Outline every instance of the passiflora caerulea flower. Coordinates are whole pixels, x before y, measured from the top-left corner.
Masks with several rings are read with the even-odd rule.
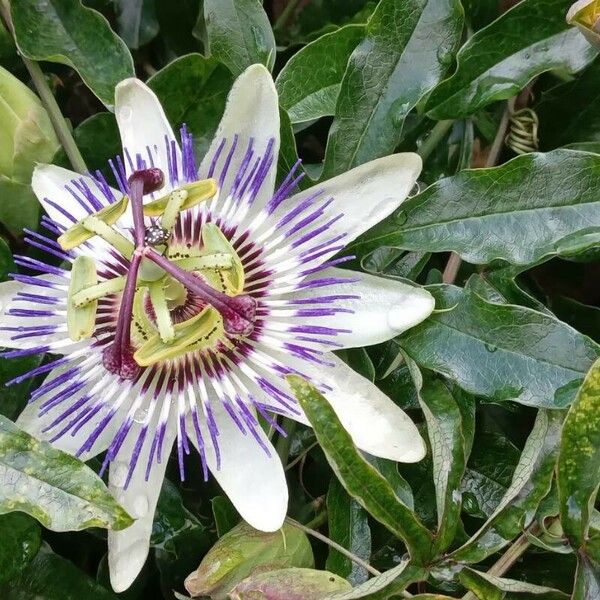
[[[422,165],[419,156],[409,153],[380,158],[306,191],[294,193],[300,177],[297,164],[276,190],[275,180],[279,142],[278,98],[269,72],[257,64],[246,70],[233,85],[215,140],[197,167],[192,137],[183,126],[179,145],[156,96],[138,79],[125,80],[116,88],[115,109],[124,155],[111,163],[119,189],[111,188],[100,172],[86,177],[52,165],[39,165],[34,172],[32,186],[46,213],[44,234],[27,231],[26,241],[47,253],[54,266],[33,258],[17,257],[18,264],[41,273],[37,276],[16,275],[1,287],[2,317],[0,344],[11,348],[4,356],[51,353],[55,358],[14,380],[48,374],[17,423],[27,431],[85,459],[105,451],[110,490],[137,521],[124,532],[109,532],[109,563],[113,588],[120,592],[131,584],[146,560],[154,513],[170,451],[174,444],[183,476],[183,458],[194,444],[206,478],[210,470],[245,520],[257,529],[272,531],[281,527],[289,500],[283,467],[258,419],[277,429],[276,415],[307,422],[285,382],[285,374],[297,373],[320,387],[359,448],[374,455],[398,461],[419,461],[425,453],[424,442],[408,416],[368,381],[344,364],[331,351],[383,342],[425,319],[433,309],[433,299],[426,291],[398,282],[336,267],[346,258],[335,258],[345,245],[396,209],[413,188]]]

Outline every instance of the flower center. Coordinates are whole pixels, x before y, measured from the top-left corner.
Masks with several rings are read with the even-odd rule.
[[[67,317],[70,337],[76,341],[90,336],[94,333],[98,298],[122,292],[113,342],[103,351],[103,363],[106,369],[126,379],[135,379],[143,367],[199,349],[210,348],[236,337],[249,335],[253,331],[257,303],[251,296],[242,294],[244,286],[244,269],[236,252],[217,225],[205,222],[201,231],[202,243],[182,251],[169,243],[180,213],[215,195],[216,183],[213,179],[199,181],[180,187],[167,195],[144,205],[142,196],[159,191],[165,179],[161,170],[154,168],[135,171],[128,180],[130,196],[88,217],[68,230],[58,240],[64,249],[74,248],[96,235],[103,239],[130,261],[126,275],[98,282],[94,260],[80,255],[73,263]],[[133,244],[113,226],[126,209],[130,201],[133,218]],[[188,306],[194,313],[186,319],[177,321],[173,316],[176,310],[186,306],[190,297],[195,301]],[[160,218],[160,222],[146,225],[145,217]]]

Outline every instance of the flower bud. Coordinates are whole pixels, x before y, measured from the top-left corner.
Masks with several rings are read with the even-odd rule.
[[[582,32],[590,43],[600,49],[600,0],[579,0],[572,5],[567,14],[567,22],[571,25],[577,26]]]
[[[36,225],[39,212],[39,205],[30,187],[31,177],[35,164],[39,162],[50,162],[58,148],[59,143],[49,118],[39,99],[29,88],[5,69],[0,66],[0,193],[3,199],[0,208],[0,219],[13,231],[20,232],[23,227]]]
[[[21,183],[29,184],[33,167],[36,162],[50,162],[59,144],[49,118],[38,97],[25,85],[4,68],[0,67],[0,150],[0,174]]]
[[[330,572],[303,568],[289,568],[269,572],[253,574],[238,584],[230,593],[230,600],[321,600],[337,593],[350,590],[351,586],[348,581]]]
[[[197,570],[186,579],[185,586],[192,597],[209,596],[214,600],[224,600],[232,589],[251,574],[291,567],[305,567],[310,568],[314,566],[314,560],[310,544],[305,534],[298,529],[286,523],[280,530],[272,533],[257,531],[244,522],[242,522],[222,537],[217,542],[205,556]]]

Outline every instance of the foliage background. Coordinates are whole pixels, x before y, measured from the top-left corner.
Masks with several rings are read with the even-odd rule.
[[[14,0],[10,11],[19,53],[41,64],[43,77],[73,129],[73,135],[88,169],[102,169],[120,150],[115,120],[110,110],[115,82],[136,72],[158,94],[173,125],[188,124],[201,155],[215,131],[233,78],[255,61],[268,65],[276,78],[282,113],[281,173],[302,156],[309,185],[393,151],[418,151],[425,160],[420,193],[351,246],[357,265],[368,271],[425,284],[436,297],[438,310],[427,322],[387,344],[345,352],[343,357],[419,421],[432,449],[427,460],[412,466],[366,460],[355,451],[320,397],[297,381],[298,393],[316,430],[298,427],[277,449],[289,466],[290,516],[330,537],[379,571],[396,570],[369,588],[358,588],[353,598],[401,597],[407,589],[423,598],[463,597],[470,589],[480,598],[600,598],[600,516],[593,505],[600,476],[600,366],[580,385],[600,353],[599,233],[600,229],[600,62],[595,49],[565,21],[569,0],[379,0],[214,0],[22,0]],[[13,512],[0,494],[0,563],[0,599],[115,600],[107,575],[105,532],[100,528],[57,534],[21,512]],[[217,539],[235,525],[239,517],[213,481],[205,485],[192,456],[185,484],[170,467],[156,517],[150,558],[134,587],[119,596],[126,600],[172,598]],[[22,227],[38,228],[40,214],[27,184],[4,174],[0,177],[0,278],[15,270],[12,253],[32,253],[23,243]],[[360,584],[368,580],[366,570],[314,538],[315,565]],[[516,157],[514,142],[518,127],[508,117],[527,106],[536,112],[538,144],[530,128],[525,138],[543,152]],[[0,64],[31,86],[33,74],[25,68],[9,31],[0,29]],[[36,381],[0,389],[0,415],[15,420]],[[4,383],[34,366],[37,358],[0,360],[0,378]],[[66,152],[59,150],[53,162],[70,167]],[[0,439],[14,440],[10,425],[2,425]],[[414,561],[408,566],[401,561],[408,548]],[[8,459],[0,442],[0,469]]]

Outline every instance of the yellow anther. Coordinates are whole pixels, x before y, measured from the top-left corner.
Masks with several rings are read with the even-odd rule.
[[[222,278],[225,288],[225,292],[232,296],[242,293],[244,286],[245,278],[243,266],[237,253],[217,225],[210,223],[206,223],[202,229],[202,240],[204,247],[204,251],[208,254],[229,254],[232,258],[232,262],[231,267],[221,273]]]
[[[71,339],[76,342],[91,337],[94,332],[97,308],[97,301],[91,301],[82,306],[76,306],[73,300],[74,296],[80,291],[97,283],[97,275],[95,263],[91,258],[84,256],[80,256],[75,259],[72,267],[70,283],[68,292],[67,311],[67,322],[68,334]]]
[[[57,240],[63,250],[69,250],[79,246],[96,235],[94,231],[84,226],[85,218],[65,231]],[[123,215],[127,208],[128,204],[128,197],[124,196],[118,201],[108,206],[93,214],[94,217],[108,226],[115,224],[119,218]]]
[[[211,307],[206,307],[199,314],[184,322],[174,325],[175,335],[173,340],[169,343],[164,343],[160,336],[157,332],[145,342],[134,354],[134,359],[140,366],[145,367],[164,360],[175,358],[195,350],[213,347],[216,342],[224,337],[223,323],[219,313]]]
[[[175,330],[170,315],[170,311],[164,289],[167,281],[160,280],[150,284],[149,289],[150,297],[152,304],[161,341],[165,344],[171,343],[175,337]]]
[[[181,186],[179,189],[186,192],[187,196],[181,206],[180,210],[186,210],[200,203],[213,197],[217,190],[217,183],[215,179],[206,179]],[[170,194],[148,203],[144,205],[144,215],[152,217],[156,217],[164,214],[171,198]]]

